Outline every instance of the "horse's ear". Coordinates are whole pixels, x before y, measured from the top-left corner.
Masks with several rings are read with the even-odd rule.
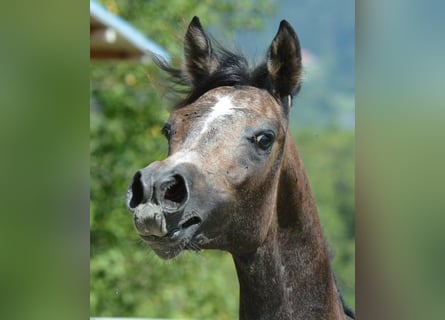
[[[213,52],[210,40],[203,29],[199,19],[196,15],[189,24],[184,40],[185,67],[185,71],[192,84],[194,86],[201,82],[206,77],[212,73],[216,69],[218,65],[216,56]]]
[[[286,20],[282,20],[279,27],[278,31],[269,48],[267,56],[267,71],[272,84],[273,94],[282,100],[287,107],[290,107],[291,99],[295,94],[297,94],[301,86],[302,65],[301,50],[298,38],[292,27]]]

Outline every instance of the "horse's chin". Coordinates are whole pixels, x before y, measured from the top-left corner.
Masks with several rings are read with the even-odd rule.
[[[169,260],[174,258],[178,256],[183,250],[181,247],[163,248],[153,248],[152,246],[152,249],[158,257],[165,260]]]
[[[149,236],[139,235],[144,241],[155,253],[159,257],[165,260],[172,259],[179,255],[183,250],[200,250],[200,247],[195,243],[194,239],[199,229],[200,223],[197,223],[172,229],[167,235],[161,237],[155,236]]]

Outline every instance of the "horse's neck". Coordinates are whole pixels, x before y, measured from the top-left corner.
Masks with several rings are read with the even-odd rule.
[[[321,230],[314,201],[311,194],[308,181],[291,136],[288,134],[277,194],[277,203],[275,215],[265,242],[254,253],[234,257],[240,285],[240,319],[344,319],[340,302],[330,266],[328,251]]]

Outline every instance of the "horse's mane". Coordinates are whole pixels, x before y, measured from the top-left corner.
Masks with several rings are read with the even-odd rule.
[[[157,57],[153,58],[154,62],[163,70],[167,72],[174,91],[181,94],[182,97],[176,102],[175,109],[177,109],[192,103],[205,93],[215,88],[223,86],[251,86],[267,90],[272,94],[272,85],[268,75],[266,63],[265,61],[253,68],[250,67],[246,59],[243,55],[230,51],[224,48],[217,42],[214,52],[217,68],[210,74],[202,77],[199,82],[192,83],[190,77],[184,69],[180,68],[174,68],[164,60]]]

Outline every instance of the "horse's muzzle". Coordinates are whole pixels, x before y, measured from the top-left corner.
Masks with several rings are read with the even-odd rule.
[[[156,163],[136,172],[126,194],[126,204],[129,211],[133,213],[135,226],[141,236],[165,236],[174,233],[182,220],[184,210],[189,198],[189,190],[184,173],[174,170],[165,171],[160,169],[158,163]]]

